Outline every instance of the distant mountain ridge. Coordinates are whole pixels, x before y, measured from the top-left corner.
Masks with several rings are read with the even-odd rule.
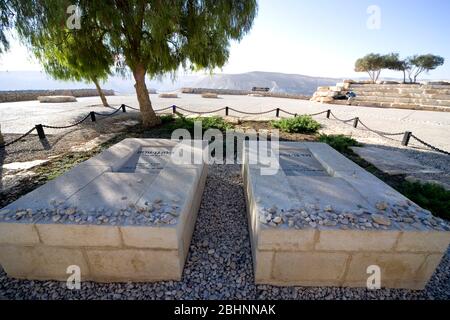
[[[334,78],[316,77],[294,74],[289,74],[269,72],[262,72],[257,71],[241,74],[216,74],[209,76],[204,76],[204,78],[195,83],[195,87],[217,89],[242,90],[250,90],[254,87],[265,87],[269,88],[271,92],[284,93],[292,94],[292,93],[308,95],[312,95],[316,90],[318,86],[327,86],[334,85],[342,79]]]
[[[220,89],[245,90],[250,90],[254,87],[269,87],[271,92],[294,94],[312,95],[316,90],[318,86],[325,86],[334,85],[342,79],[335,78],[315,77],[302,75],[255,71],[241,74],[214,74],[210,75],[192,74],[181,74],[176,77],[174,81],[168,76],[158,80],[152,79],[147,79],[147,87],[162,91],[174,91],[186,87]],[[0,91],[15,90],[44,90],[67,89],[95,88],[93,84],[81,82],[62,81],[54,80],[43,72],[35,71],[0,71]],[[101,86],[106,89],[111,89],[119,93],[126,94],[134,94],[134,82],[131,78],[125,79],[115,76],[110,78]]]

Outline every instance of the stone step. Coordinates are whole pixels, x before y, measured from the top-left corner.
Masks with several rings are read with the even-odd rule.
[[[410,84],[350,84],[351,87],[356,88],[406,88],[427,89],[435,89],[439,90],[446,89],[450,89],[450,85],[438,85],[436,84],[432,85]]]
[[[442,94],[437,94],[415,93],[405,93],[401,94],[389,92],[364,92],[352,91],[354,92],[359,96],[365,96],[363,97],[370,96],[387,97],[402,98],[406,98],[425,99],[442,100],[446,100],[450,101],[450,95]]]
[[[354,100],[351,105],[380,107],[391,108],[405,109],[420,110],[435,111],[450,112],[450,107],[445,106],[427,105],[412,104],[402,103],[377,102],[371,101],[358,101]]]
[[[414,88],[382,87],[354,87],[352,86],[348,89],[357,92],[380,92],[402,94],[408,93],[415,94],[431,94],[450,95],[450,88],[433,89],[429,88]]]
[[[358,96],[354,99],[357,101],[367,101],[371,102],[390,103],[403,103],[415,105],[420,105],[441,106],[446,106],[450,107],[450,100],[445,100],[423,99],[408,98],[390,97],[368,96]]]

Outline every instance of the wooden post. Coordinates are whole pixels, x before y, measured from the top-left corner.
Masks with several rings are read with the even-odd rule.
[[[403,147],[404,146],[408,146],[412,133],[413,132],[406,131],[404,134],[402,142]]]
[[[43,124],[39,124],[34,127],[36,128],[39,138],[40,139],[44,139],[46,138],[43,126],[41,125]]]

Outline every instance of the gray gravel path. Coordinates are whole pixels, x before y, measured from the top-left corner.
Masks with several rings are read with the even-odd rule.
[[[299,299],[450,299],[450,250],[446,255],[426,289],[422,291],[416,291],[387,289],[371,291],[365,289],[331,288],[277,287],[263,285],[254,286],[250,242],[247,224],[244,194],[239,166],[234,165],[211,166],[187,261],[185,267],[182,281],[178,282],[173,281],[154,283],[127,283],[101,284],[83,281],[81,290],[73,291],[66,289],[65,283],[53,281],[29,281],[9,279],[2,270],[0,273],[0,295],[8,299]]]

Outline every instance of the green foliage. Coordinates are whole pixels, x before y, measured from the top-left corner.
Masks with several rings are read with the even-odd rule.
[[[320,129],[321,125],[315,120],[311,116],[304,115],[296,117],[278,120],[271,122],[272,126],[281,130],[285,132],[292,133],[316,133]]]
[[[424,55],[415,55],[407,59],[407,66],[408,66],[407,70],[409,77],[411,83],[416,82],[419,75],[424,72],[428,72],[435,69],[440,66],[444,64],[445,60],[443,57],[431,54]]]
[[[172,131],[178,129],[184,129],[188,130],[191,134],[194,133],[194,128],[195,122],[201,122],[203,132],[209,129],[218,129],[223,132],[229,129],[233,129],[233,126],[225,121],[219,116],[204,117],[192,118],[187,118],[180,114],[177,118],[172,118],[172,122],[168,121],[167,124],[166,128]],[[164,119],[168,120],[168,118]]]
[[[386,68],[386,61],[385,56],[378,54],[371,53],[359,59],[355,63],[355,72],[367,72],[374,83],[378,80],[380,74],[382,69]]]
[[[6,36],[5,32],[9,29],[10,29],[12,25],[12,21],[13,13],[12,11],[8,0],[0,0],[0,54],[3,53],[9,49],[9,42]]]
[[[362,58],[358,59],[355,63],[355,72],[367,72],[374,83],[378,80],[381,70],[386,69],[394,70],[403,72],[404,82],[406,82],[406,74],[407,72],[411,83],[416,82],[417,78],[421,73],[436,69],[439,66],[443,65],[445,60],[444,58],[439,56],[430,54],[424,55],[415,55],[406,59],[400,59],[399,54],[397,53],[392,53],[384,55],[371,53]]]
[[[111,57],[119,57],[130,69],[136,82],[136,91],[141,111],[144,126],[149,127],[158,123],[159,119],[152,109],[145,82],[145,75],[149,74],[152,78],[169,72],[175,73],[181,66],[186,69],[212,69],[223,66],[229,58],[229,44],[231,40],[241,40],[250,30],[257,12],[257,0],[174,0],[169,2],[156,0],[130,0],[126,1],[110,0],[95,1],[73,0],[28,0],[16,2],[17,20],[17,28],[22,38],[32,44],[48,37],[45,41],[59,47],[66,37],[72,38],[77,50],[95,61],[110,61]],[[81,30],[70,30],[64,25],[68,18],[67,9],[69,5],[77,5],[81,14]],[[96,40],[86,41],[88,34]]]
[[[169,123],[174,121],[174,116],[171,114],[164,114],[160,116],[161,122],[163,124]]]
[[[343,135],[327,135],[323,134],[319,136],[318,141],[321,142],[326,143],[336,150],[342,153],[345,153],[350,151],[349,147],[354,146],[359,146],[360,144],[354,139],[350,137]]]
[[[429,183],[423,184],[417,182],[413,183],[405,182],[400,186],[399,191],[408,198],[423,208],[430,210],[433,214],[440,217],[445,219],[450,220],[450,192],[441,186],[434,184]]]

